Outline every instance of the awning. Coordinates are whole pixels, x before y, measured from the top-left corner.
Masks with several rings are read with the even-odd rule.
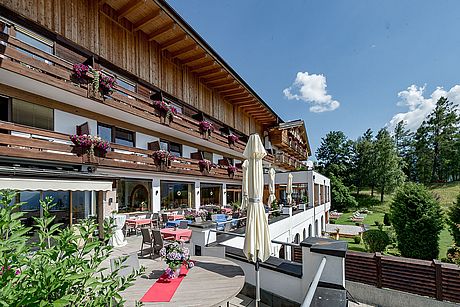
[[[41,191],[45,191],[49,190],[56,191],[112,191],[112,181],[76,180],[72,180],[68,179],[64,180],[60,179],[59,180],[47,179],[23,178],[5,177],[7,178],[0,178],[0,189],[24,190]]]

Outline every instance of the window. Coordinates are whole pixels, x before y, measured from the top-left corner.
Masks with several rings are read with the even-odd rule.
[[[182,208],[192,208],[195,202],[195,185],[192,183],[183,182],[179,182],[161,181],[160,186],[161,208],[163,210],[175,209]]]
[[[40,50],[49,54],[54,54],[53,42],[31,31],[19,26],[15,26],[16,32],[15,36],[19,40],[23,42]],[[41,57],[23,50],[19,49],[22,53],[28,54],[27,55],[44,62],[51,64],[51,63]]]
[[[161,140],[160,143],[160,149],[163,150],[170,152],[173,156],[177,157],[181,157],[182,155],[182,145],[180,144],[164,140]]]
[[[123,88],[127,90],[132,92],[136,92],[136,84],[132,82],[125,78],[124,78],[117,74],[105,68],[102,70],[107,74],[113,76],[116,80],[118,86]],[[119,92],[119,93],[129,97],[130,96],[120,91],[116,91]]]
[[[9,119],[9,109],[10,111],[9,102],[9,98],[7,97],[0,96],[0,120],[4,121],[8,121]]]
[[[177,113],[183,114],[183,110],[182,106],[166,98],[163,98],[165,102],[167,102],[170,106],[174,107],[177,111]]]
[[[213,154],[209,152],[203,152],[203,158],[212,162],[213,162]]]
[[[112,128],[113,127],[102,124],[98,124],[98,130],[97,132],[99,137],[100,137],[104,140],[110,142],[112,142]]]
[[[13,99],[12,106],[12,122],[38,128],[49,130],[54,130],[54,110],[46,107],[34,104],[24,101],[16,99]]]
[[[114,142],[117,144],[133,147],[135,146],[134,141],[134,133],[130,131],[119,128],[115,128],[115,135]]]

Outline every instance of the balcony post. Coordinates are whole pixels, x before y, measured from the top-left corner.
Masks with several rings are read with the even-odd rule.
[[[160,212],[161,208],[161,196],[160,183],[160,179],[158,178],[154,178],[152,181],[152,212],[156,212],[154,213]]]

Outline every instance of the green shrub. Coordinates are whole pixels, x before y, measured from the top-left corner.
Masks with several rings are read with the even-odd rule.
[[[386,214],[385,212],[383,222],[385,226],[389,226],[391,225],[390,216],[387,212]]]
[[[358,234],[357,236],[354,236],[353,239],[355,244],[360,244],[361,242],[361,238]]]
[[[329,224],[336,224],[336,221],[334,219],[330,219],[329,222]]]
[[[367,231],[363,233],[363,238],[366,248],[369,252],[381,252],[385,250],[390,241],[389,237],[387,233],[383,231],[375,229],[372,229]]]
[[[439,253],[439,235],[444,226],[440,204],[433,196],[423,185],[412,183],[406,183],[397,191],[390,206],[390,219],[396,234],[399,249],[403,257],[407,257],[430,260],[437,258]]]
[[[118,269],[110,273],[100,265],[109,257],[113,248],[105,244],[112,235],[113,221],[108,221],[104,225],[104,237],[102,241],[94,235],[98,227],[91,219],[84,220],[77,226],[62,228],[62,224],[55,223],[55,217],[50,214],[49,210],[52,206],[52,199],[48,197],[40,202],[43,212],[43,218],[34,218],[36,224],[35,229],[38,235],[38,241],[35,245],[27,242],[29,238],[26,234],[31,231],[31,227],[26,227],[20,222],[25,213],[18,211],[20,204],[12,204],[16,193],[9,191],[0,191],[0,267],[2,271],[0,275],[0,305],[5,306],[72,306],[76,304],[80,306],[121,306],[123,301],[119,293],[129,287],[137,276],[143,271],[135,272],[126,277],[118,276]]]
[[[332,208],[338,210],[342,211],[346,208],[355,208],[358,206],[358,202],[355,199],[351,194],[349,188],[345,186],[341,180],[337,177],[331,174],[330,178],[331,182],[331,204]]]
[[[375,226],[379,226],[380,224],[380,222],[376,220],[375,222],[374,220]]]
[[[450,209],[448,215],[448,223],[450,232],[452,235],[454,239],[455,244],[460,248],[460,193],[457,198],[457,200]]]

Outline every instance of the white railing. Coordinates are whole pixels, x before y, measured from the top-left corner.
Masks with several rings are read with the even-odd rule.
[[[301,306],[302,307],[308,307],[310,306],[317,288],[320,279],[327,261],[325,256],[323,257],[316,273],[310,285],[309,289],[305,298]]]

